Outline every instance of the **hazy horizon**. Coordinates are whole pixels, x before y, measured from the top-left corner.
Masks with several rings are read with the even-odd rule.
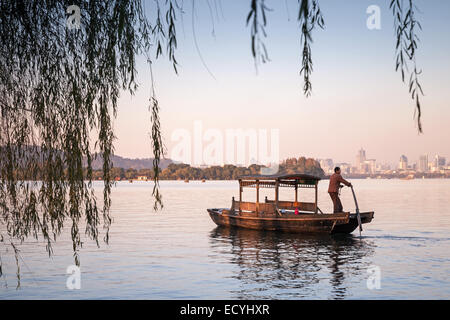
[[[205,129],[216,129],[223,132],[227,129],[280,129],[280,160],[290,157],[332,158],[336,162],[354,162],[358,150],[363,146],[368,158],[374,158],[380,163],[396,164],[403,153],[411,163],[416,162],[423,153],[432,158],[436,153],[450,159],[450,125],[450,108],[448,108],[450,80],[449,41],[443,36],[450,31],[450,3],[417,1],[421,13],[417,16],[424,30],[419,34],[418,65],[423,71],[421,81],[425,94],[422,100],[424,134],[418,134],[414,113],[414,104],[399,73],[395,72],[395,41],[392,14],[388,7],[389,1],[364,1],[340,3],[325,1],[320,2],[325,21],[325,30],[313,30],[312,56],[314,65],[312,77],[313,95],[307,99],[302,94],[302,79],[299,75],[301,61],[300,32],[296,19],[297,1],[267,2],[272,11],[268,13],[267,37],[265,41],[271,62],[259,66],[257,74],[250,48],[250,31],[244,23],[250,7],[250,1],[222,2],[223,14],[212,7],[212,19],[207,6],[196,6],[195,32],[202,57],[214,76],[209,74],[197,53],[193,36],[191,16],[191,4],[186,3],[183,28],[177,30],[179,43],[176,57],[180,64],[178,77],[174,72],[170,63],[161,58],[154,63],[154,75],[156,83],[156,92],[161,108],[161,121],[168,159],[175,142],[171,142],[171,134],[178,129],[186,129],[192,133],[194,120],[201,120]],[[132,99],[127,92],[122,94],[115,126],[116,133],[115,154],[130,158],[152,158],[149,134],[151,124],[147,104],[149,93],[149,70],[143,58],[138,63],[140,88]],[[370,30],[366,27],[367,7],[374,4],[381,7],[381,30]],[[151,7],[146,7],[147,12],[151,15]]]

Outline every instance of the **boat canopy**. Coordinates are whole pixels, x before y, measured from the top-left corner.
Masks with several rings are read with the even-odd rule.
[[[318,183],[321,179],[320,177],[307,174],[278,174],[276,175],[254,175],[242,176],[238,178],[239,184],[239,202],[235,202],[234,197],[232,207],[233,209],[239,206],[239,210],[241,211],[243,206],[250,206],[255,207],[255,211],[259,212],[261,206],[267,205],[267,203],[274,203],[276,208],[284,207],[305,209],[317,213],[319,209],[317,205],[318,197]],[[311,188],[315,189],[315,201],[312,203],[298,202],[298,188]],[[295,200],[294,202],[284,201],[279,201],[279,187],[285,187],[294,188]],[[259,193],[260,188],[271,188],[275,189],[275,200],[273,201],[266,199],[264,204],[260,204]],[[242,203],[242,195],[244,187],[256,189],[256,199],[255,203]]]
[[[321,179],[321,178],[313,175],[305,174],[278,174],[276,175],[254,175],[242,176],[238,178],[239,183],[241,187],[252,187],[256,188],[257,186],[263,188],[291,187],[297,189],[298,187],[307,188],[315,188]]]

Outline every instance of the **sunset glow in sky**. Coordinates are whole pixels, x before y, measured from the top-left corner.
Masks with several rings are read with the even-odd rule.
[[[280,129],[280,158],[304,156],[316,158],[331,158],[337,162],[353,162],[358,149],[365,148],[368,158],[375,158],[379,162],[397,163],[403,153],[414,163],[422,153],[432,157],[437,154],[450,158],[450,21],[450,1],[416,1],[421,13],[417,16],[423,28],[418,46],[418,66],[424,70],[420,80],[426,95],[422,98],[424,134],[419,135],[414,118],[414,104],[399,73],[395,72],[395,40],[392,15],[388,0],[319,1],[325,20],[325,30],[314,30],[312,50],[314,69],[312,76],[313,95],[307,99],[302,92],[303,81],[299,74],[301,62],[300,32],[297,20],[298,1],[266,1],[269,8],[266,44],[271,61],[258,67],[256,71],[250,48],[250,29],[244,24],[250,8],[250,0],[222,1],[222,10],[215,10],[214,1],[210,1],[212,16],[206,3],[196,1],[195,32],[201,55],[214,76],[213,78],[203,64],[195,45],[192,22],[192,1],[184,1],[185,16],[177,31],[179,44],[176,56],[180,64],[178,77],[164,56],[155,62],[154,71],[157,96],[160,102],[162,127],[169,157],[174,144],[171,140],[172,131],[182,128],[192,131],[195,120],[201,120],[205,129],[211,128],[223,131],[237,128]],[[118,116],[115,122],[117,155],[134,158],[152,157],[149,134],[151,124],[147,104],[150,77],[148,67],[142,58],[138,66],[140,89],[133,98],[124,92],[120,100]],[[366,25],[367,16],[366,10],[371,4],[381,7],[381,30],[369,30]],[[145,8],[151,17],[153,8],[149,6]]]

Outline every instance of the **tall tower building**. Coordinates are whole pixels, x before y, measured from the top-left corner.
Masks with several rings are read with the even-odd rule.
[[[435,169],[436,168],[444,167],[446,164],[446,158],[438,155],[436,155],[434,161],[433,165],[434,165]]]
[[[408,160],[406,156],[404,155],[403,154],[400,158],[399,165],[399,169],[402,170],[407,170],[408,166]]]
[[[364,166],[366,159],[366,153],[364,149],[362,147],[358,152],[357,156],[356,157],[356,166],[358,171],[361,172],[366,171],[364,170]]]
[[[418,171],[423,172],[427,172],[428,170],[428,155],[423,155],[419,157]]]

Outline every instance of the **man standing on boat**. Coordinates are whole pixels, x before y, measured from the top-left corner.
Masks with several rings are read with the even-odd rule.
[[[329,187],[328,192],[333,202],[334,209],[333,212],[336,213],[343,212],[343,207],[339,197],[339,193],[340,183],[342,183],[349,187],[352,186],[350,182],[346,181],[341,175],[341,171],[339,167],[336,167],[334,170],[335,173],[330,177]]]

